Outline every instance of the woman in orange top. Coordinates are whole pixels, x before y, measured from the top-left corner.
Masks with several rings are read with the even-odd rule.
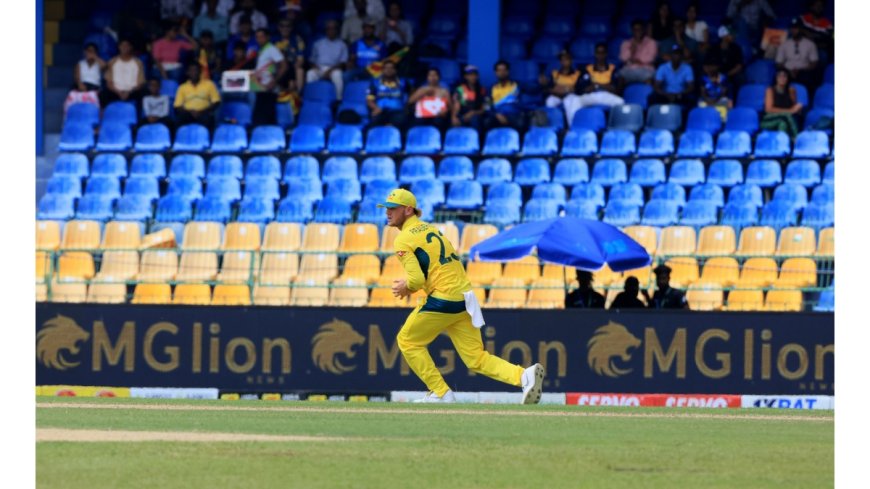
[[[607,62],[607,46],[603,43],[598,43],[595,48],[595,63],[586,66],[577,83],[576,93],[571,93],[564,98],[563,103],[569,126],[572,124],[574,115],[581,107],[597,105],[615,106],[624,104],[624,100],[617,94],[621,88],[617,84],[622,80],[614,76],[615,66]]]
[[[551,108],[558,107],[562,104],[564,97],[574,92],[576,84],[580,76],[580,72],[574,67],[572,56],[567,51],[563,51],[559,54],[560,66],[559,70],[553,70],[551,80],[547,80],[543,75],[540,82],[549,86],[549,95],[546,100],[546,106]]]

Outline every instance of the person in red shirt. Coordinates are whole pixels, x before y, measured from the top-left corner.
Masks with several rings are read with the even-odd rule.
[[[179,24],[171,24],[167,27],[163,37],[153,42],[151,48],[151,54],[155,64],[155,68],[161,78],[179,80],[182,73],[181,52],[185,50],[192,50],[197,48],[198,44],[187,32],[186,21]]]

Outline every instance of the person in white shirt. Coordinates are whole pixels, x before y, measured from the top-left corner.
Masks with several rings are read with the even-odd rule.
[[[143,95],[143,90],[145,82],[145,72],[144,67],[140,59],[133,55],[133,48],[131,42],[126,39],[122,39],[119,44],[119,54],[109,61],[105,74],[107,89],[103,92],[102,101],[104,106],[113,101],[120,100],[139,100]]]
[[[269,34],[266,29],[258,29],[255,36],[259,47],[255,72],[258,83],[261,87],[261,91],[257,91],[253,110],[252,121],[254,125],[274,125],[276,121],[276,108],[278,89],[277,81],[283,78],[287,71],[287,63],[281,51],[271,43]]]
[[[343,70],[348,60],[348,49],[346,44],[338,38],[338,27],[335,21],[331,20],[325,24],[326,37],[314,42],[310,60],[312,67],[306,72],[306,82],[310,83],[322,79],[331,80],[335,86],[338,100],[341,100],[343,91]]]
[[[264,29],[268,27],[268,18],[260,11],[256,9],[256,4],[255,0],[242,0],[240,10],[233,14],[230,18],[229,32],[233,35],[238,34],[238,29],[239,19],[244,15],[249,16],[251,20],[253,29]]]
[[[776,61],[777,67],[787,70],[792,80],[810,88],[816,86],[817,82],[818,51],[815,43],[804,35],[804,31],[799,18],[793,18],[790,25],[789,38],[782,43],[777,50]]]
[[[95,43],[90,43],[85,47],[84,54],[84,58],[77,63],[74,70],[75,87],[80,91],[99,91],[102,84],[103,72],[106,68],[106,62],[99,57],[97,47]]]
[[[141,124],[162,123],[171,129],[172,123],[170,116],[170,108],[171,102],[168,96],[160,93],[161,83],[160,79],[156,78],[151,78],[148,82],[148,88],[149,94],[143,97],[142,102],[142,112],[143,116]]]
[[[687,37],[697,42],[701,52],[705,52],[707,45],[709,42],[709,31],[708,24],[703,20],[699,20],[697,17],[697,13],[698,7],[696,3],[693,3],[688,6],[686,11],[685,34]]]
[[[344,19],[348,19],[358,15],[357,6],[354,4],[360,1],[365,4],[365,9],[363,17],[367,17],[379,22],[383,20],[386,16],[384,5],[382,0],[345,0]]]

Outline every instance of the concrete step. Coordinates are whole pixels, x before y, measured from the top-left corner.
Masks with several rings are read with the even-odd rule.
[[[60,23],[59,36],[59,41],[62,43],[74,43],[80,46],[89,32],[89,22],[86,20],[65,20]]]
[[[44,132],[49,133],[55,132],[58,133],[61,131],[63,122],[63,105],[70,88],[49,88],[44,91],[44,112],[43,116],[44,126]]]
[[[74,80],[73,73],[73,66],[51,66],[47,68],[47,74],[46,76],[48,84],[48,88],[63,88],[67,89],[71,88]]]
[[[80,42],[72,43],[66,43],[62,42],[54,45],[53,50],[53,66],[73,66],[83,57],[83,47]],[[83,40],[84,36],[80,39]]]

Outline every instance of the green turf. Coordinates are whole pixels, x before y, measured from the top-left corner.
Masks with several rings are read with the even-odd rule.
[[[833,487],[833,417],[831,413],[772,410],[695,410],[568,407],[564,406],[495,406],[461,405],[436,407],[458,412],[433,413],[430,406],[323,402],[112,400],[39,398],[38,403],[65,402],[129,405],[155,404],[263,408],[259,411],[225,411],[37,408],[37,427],[164,431],[203,431],[297,435],[322,435],[346,437],[343,441],[176,443],[160,442],[110,443],[41,442],[37,444],[37,485],[48,488],[152,488],[295,487],[318,488],[576,488],[765,487],[814,488]],[[673,414],[684,413],[711,415],[699,418],[669,417],[530,416],[519,414],[530,412]],[[335,408],[334,412],[288,412],[289,407]],[[795,419],[738,419],[754,415],[776,415]],[[350,412],[351,408],[377,409],[366,413]],[[518,415],[492,415],[493,409]]]

